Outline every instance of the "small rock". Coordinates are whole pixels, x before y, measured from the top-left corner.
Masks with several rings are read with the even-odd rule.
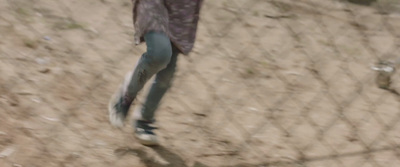
[[[44,65],[42,64],[47,64],[48,62],[49,61],[43,58],[36,58],[35,61],[39,64]]]
[[[98,34],[99,33],[95,28],[92,27],[90,28],[87,29],[95,34]]]
[[[102,141],[97,141],[93,144],[96,146],[104,146],[108,144]]]
[[[14,107],[19,105],[19,101],[17,97],[13,95],[10,96],[6,99],[10,105]]]
[[[0,158],[2,158],[10,156],[15,150],[14,148],[7,148],[0,153]]]
[[[39,12],[34,13],[39,17],[43,17],[43,14]]]
[[[14,107],[18,106],[19,102],[18,104],[18,101],[10,101],[10,103],[9,101],[10,105]]]
[[[18,92],[15,93],[18,95],[33,95],[35,94],[27,90],[22,90]]]
[[[60,119],[47,117],[45,116],[41,116],[43,119],[54,122],[58,122],[59,120]]]
[[[52,40],[51,39],[49,36],[45,36],[42,38],[48,41]]]
[[[197,112],[193,113],[194,115],[202,117],[206,117],[208,116],[204,113],[200,113]]]
[[[249,107],[247,108],[251,111],[259,111],[257,108],[253,107]]]
[[[73,158],[80,158],[82,156],[78,153],[74,152],[71,154]]]
[[[43,74],[48,73],[50,72],[50,69],[48,68],[41,68],[43,69],[39,69],[40,74],[41,73],[45,73]]]
[[[13,167],[21,167],[23,166],[19,164],[15,164],[14,162]]]
[[[41,103],[42,102],[40,98],[39,97],[38,97],[31,98],[32,101],[37,103]]]
[[[53,51],[54,49],[54,48],[48,45],[44,46],[44,48],[50,51]]]

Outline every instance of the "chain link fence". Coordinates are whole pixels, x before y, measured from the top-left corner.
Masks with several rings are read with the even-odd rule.
[[[129,126],[121,130],[113,129],[108,122],[106,107],[109,98],[128,71],[132,69],[140,55],[145,51],[145,45],[133,46],[133,32],[130,1],[89,0],[85,1],[0,0],[0,166],[137,166],[210,167],[214,166],[231,167],[355,167],[396,167],[400,162],[400,120],[397,66],[399,62],[400,4],[394,0],[346,0],[228,0],[206,1],[202,9],[196,45],[190,56],[180,56],[174,85],[164,99],[157,116],[162,147],[148,148],[136,143]],[[139,104],[143,101],[140,96],[134,103]]]

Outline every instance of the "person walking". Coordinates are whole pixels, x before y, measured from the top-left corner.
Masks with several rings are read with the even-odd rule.
[[[188,55],[191,51],[195,41],[199,15],[203,0],[132,0],[133,4],[133,19],[135,31],[134,39],[136,45],[145,42],[147,47],[146,51],[138,61],[134,70],[127,74],[124,81],[116,93],[112,96],[108,106],[109,114],[109,118],[112,125],[118,127],[123,127],[131,105],[138,93],[152,76],[155,75],[155,79],[152,85],[144,103],[140,108],[138,116],[134,121],[134,132],[135,136],[141,144],[148,145],[158,145],[158,139],[154,132],[155,114],[161,100],[164,95],[171,86],[173,76],[176,70],[177,60],[179,54]]]

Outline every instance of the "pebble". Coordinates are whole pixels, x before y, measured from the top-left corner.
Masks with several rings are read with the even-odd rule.
[[[43,58],[36,58],[35,61],[39,64],[41,65],[49,63],[48,62],[48,60]]]
[[[49,73],[50,71],[50,69],[48,68],[43,68],[39,69],[39,72],[42,73]]]
[[[9,156],[13,153],[14,153],[15,149],[13,148],[7,148],[0,153],[0,158],[8,157]]]
[[[40,98],[38,97],[35,97],[31,98],[32,101],[37,103],[41,103],[42,102]]]
[[[60,119],[47,117],[45,116],[41,116],[43,119],[54,122],[58,122],[59,120]]]
[[[52,40],[51,39],[51,37],[47,36],[45,36],[42,38],[48,41]]]

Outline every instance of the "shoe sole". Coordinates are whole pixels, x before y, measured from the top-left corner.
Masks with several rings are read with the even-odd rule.
[[[159,144],[159,143],[157,139],[153,140],[146,140],[142,139],[136,135],[135,134],[135,138],[139,141],[140,144],[147,146],[158,146]]]
[[[159,143],[156,135],[148,135],[146,134],[138,135],[135,130],[134,132],[134,136],[138,141],[141,144],[147,146],[155,146],[159,145]],[[134,129],[136,129],[136,120],[133,124]],[[146,138],[148,139],[145,139]]]

